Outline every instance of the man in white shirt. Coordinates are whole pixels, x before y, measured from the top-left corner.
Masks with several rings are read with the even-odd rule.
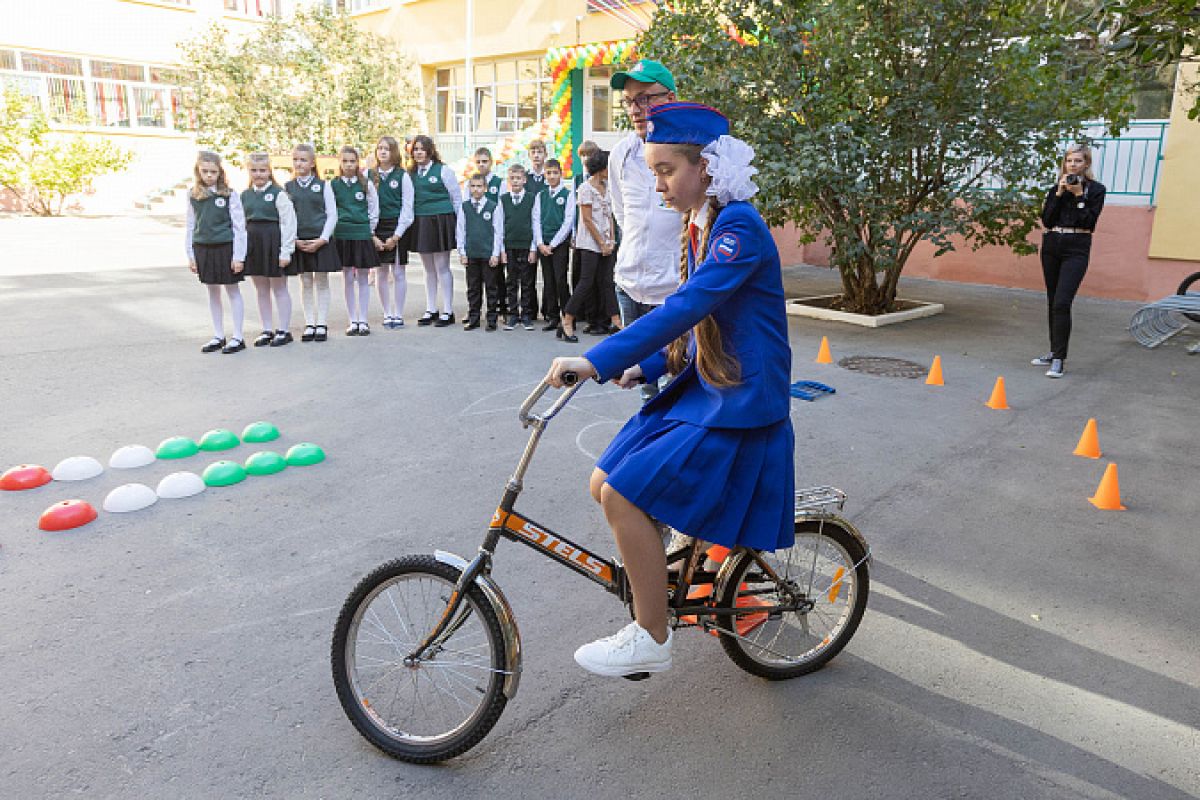
[[[621,229],[622,235],[614,271],[617,297],[623,326],[628,326],[663,303],[678,287],[682,217],[675,211],[667,208],[655,188],[656,178],[643,158],[644,140],[647,132],[646,115],[650,109],[676,100],[676,86],[672,73],[659,62],[644,58],[628,70],[615,73],[611,79],[611,87],[622,92],[621,101],[635,129],[613,147],[609,159],[609,187],[614,215]],[[656,384],[642,386],[642,397],[647,400],[659,393]]]

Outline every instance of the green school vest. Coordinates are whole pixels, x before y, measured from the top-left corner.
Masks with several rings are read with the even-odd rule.
[[[232,222],[229,207],[229,198],[214,193],[202,200],[198,200],[193,197],[189,197],[194,216],[193,242],[199,244],[223,244],[233,241]]]
[[[327,219],[325,210],[324,195],[325,182],[314,176],[308,187],[303,187],[295,180],[285,183],[285,189],[293,203],[297,220],[297,238],[301,240],[317,239],[321,236]]]
[[[368,178],[376,184],[379,202],[379,218],[398,218],[403,210],[403,182],[404,170],[395,167],[385,178],[378,170],[372,169],[368,171]]]
[[[263,221],[278,222],[279,218],[276,204],[277,194],[284,190],[272,182],[261,192],[255,191],[252,187],[245,190],[240,194],[246,221]]]
[[[489,177],[487,184],[487,192],[486,196],[490,199],[498,202],[501,193],[503,189],[503,180],[499,175],[493,174]]]
[[[435,163],[429,169],[426,175],[421,177],[418,170],[414,170],[410,175],[414,185],[414,215],[418,217],[455,213],[449,192],[442,180],[443,164]]]
[[[334,237],[345,240],[369,240],[372,235],[369,225],[369,218],[366,191],[358,180],[347,183],[339,177],[331,181],[338,212],[338,218],[334,232]]]
[[[556,191],[552,190],[548,185],[542,190],[540,205],[541,219],[540,219],[543,242],[548,245],[562,226],[565,219],[565,207],[570,190],[561,181]]]
[[[493,253],[494,235],[493,221],[497,206],[496,202],[485,197],[481,212],[476,212],[473,201],[467,200],[463,205],[466,233],[466,242],[465,249],[467,257],[473,259],[490,259]]]
[[[532,220],[532,209],[536,194],[532,191],[525,191],[520,204],[515,204],[511,193],[502,194],[501,200],[504,210],[504,246],[506,250],[530,250],[533,241]]]

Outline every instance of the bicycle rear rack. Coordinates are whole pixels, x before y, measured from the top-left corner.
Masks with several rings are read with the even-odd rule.
[[[831,486],[818,486],[795,491],[795,504],[794,508],[796,516],[818,517],[831,515],[842,510],[846,500],[846,494],[839,489]]]

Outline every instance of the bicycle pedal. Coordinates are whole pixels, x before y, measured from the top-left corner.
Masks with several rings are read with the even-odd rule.
[[[625,679],[632,681],[639,681],[647,679],[651,676],[649,672],[637,672],[621,676]]]

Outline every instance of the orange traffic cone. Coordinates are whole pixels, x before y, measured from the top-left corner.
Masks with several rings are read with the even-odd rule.
[[[833,361],[827,337],[823,335],[818,354],[816,359],[816,363],[833,363]]]
[[[1089,501],[1097,508],[1103,510],[1126,510],[1125,506],[1121,504],[1117,465],[1110,461],[1094,496],[1090,497]]]
[[[1004,378],[1001,376],[997,378],[991,397],[985,406],[995,410],[1008,410],[1005,387]]]
[[[926,381],[926,385],[944,386],[940,355],[934,357],[934,359]]]
[[[1074,455],[1096,459],[1100,458],[1102,454],[1100,448],[1098,440],[1097,424],[1095,418],[1090,418],[1087,422],[1083,433],[1073,453]]]

